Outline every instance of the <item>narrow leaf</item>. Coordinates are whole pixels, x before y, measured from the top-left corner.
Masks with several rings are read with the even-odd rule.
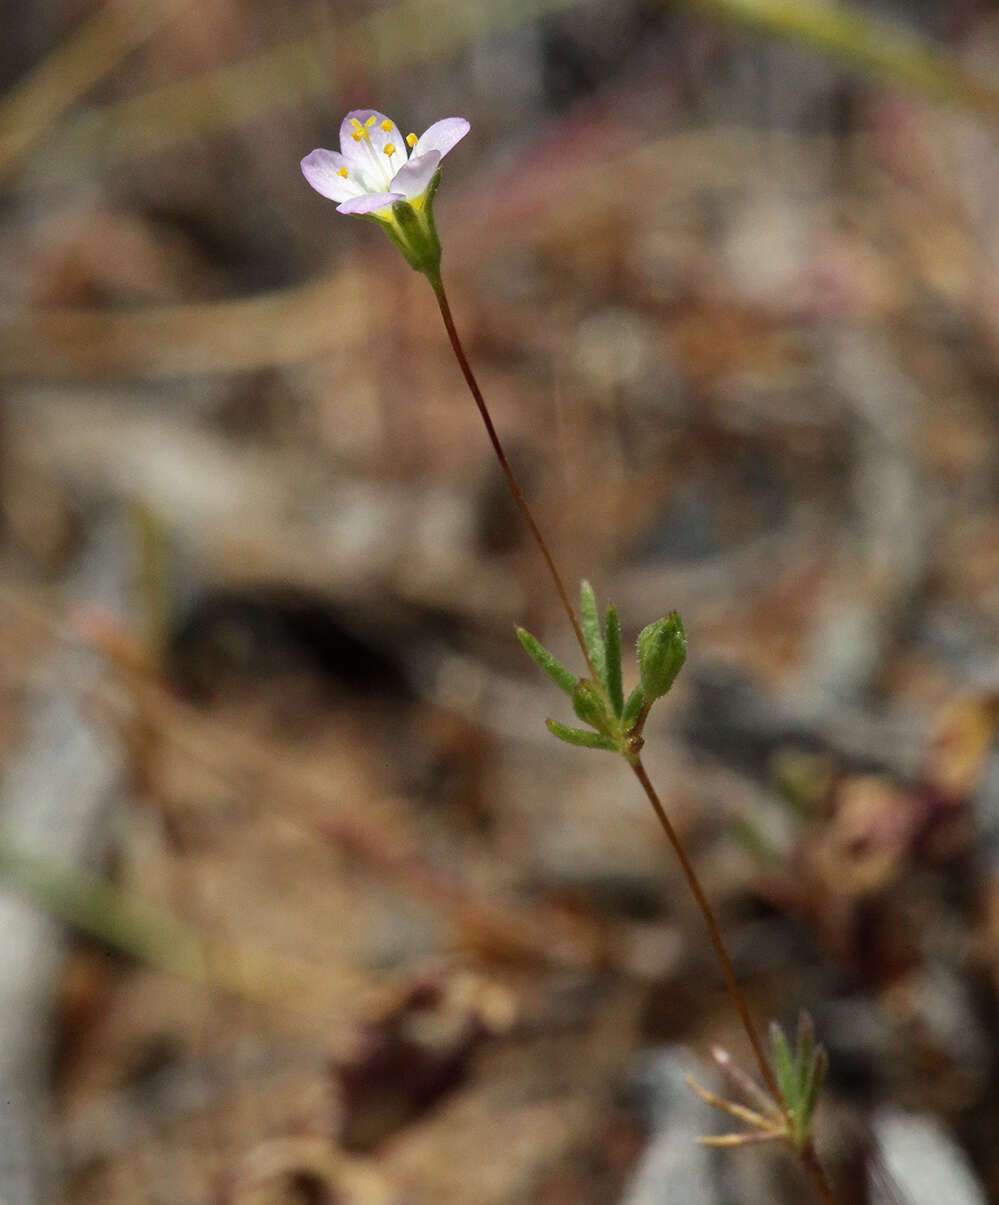
[[[640,684],[634,688],[625,704],[622,716],[622,724],[626,732],[633,727],[645,703],[645,694]]]
[[[572,695],[572,704],[577,717],[609,737],[613,730],[611,722],[606,710],[605,702],[598,688],[588,679],[581,679],[576,685]]]
[[[807,1126],[810,1122],[816,1106],[825,1078],[828,1068],[828,1056],[824,1048],[820,1045],[815,1050],[812,1057],[811,1067],[802,1104],[802,1116]]]
[[[578,677],[565,667],[524,628],[516,628],[518,638],[525,650],[562,690],[571,695],[578,681]]]
[[[559,739],[573,745],[589,748],[613,751],[617,752],[617,746],[612,739],[599,733],[569,727],[551,719],[547,719],[546,724],[550,732]]]
[[[812,1061],[814,1049],[814,1028],[810,1015],[803,1010],[799,1016],[797,1039],[797,1045],[795,1057],[798,1082],[798,1095],[800,1100],[805,1097],[807,1084],[812,1070]]]
[[[583,634],[594,672],[598,677],[602,686],[606,689],[606,656],[604,642],[593,587],[584,579],[581,585],[581,609]]]
[[[621,668],[621,653],[620,622],[615,608],[612,604],[607,607],[606,618],[606,638],[605,651],[606,673],[606,685],[609,698],[616,715],[621,717],[624,705]]]
[[[795,1108],[797,1104],[797,1084],[792,1057],[789,1045],[782,1029],[776,1022],[772,1022],[770,1029],[771,1046],[774,1054],[776,1075],[784,1103],[790,1108]]]

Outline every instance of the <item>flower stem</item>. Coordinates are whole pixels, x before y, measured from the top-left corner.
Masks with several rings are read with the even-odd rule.
[[[427,273],[427,277],[435,294],[444,324],[454,353],[484,424],[486,431],[511,493],[527,524],[546,564],[577,641],[595,682],[600,682],[591,661],[581,628],[563,581],[544,537],[535,519],[521,487],[509,463],[481,391],[464,351],[455,326],[441,277]]]
[[[779,1104],[782,1098],[775,1076],[749,1012],[745,998],[738,984],[730,957],[725,946],[718,923],[680,836],[670,820],[648,776],[640,757],[636,757],[630,764],[653,808],[680,863],[684,876],[701,912],[717,957],[725,978],[727,989],[751,1046],[767,1089]]]
[[[753,1051],[763,1080],[770,1094],[787,1117],[786,1107],[775,1076],[749,1011],[745,997],[739,985],[715,915],[679,834],[671,822],[648,776],[640,757],[636,756],[628,761],[643,788],[679,861],[688,886],[699,907],[724,976],[728,992]],[[802,1163],[824,1205],[837,1205],[836,1199],[812,1141],[798,1153]]]
[[[739,985],[716,918],[680,836],[670,821],[639,757],[636,753],[627,759],[644,790],[679,861],[687,883],[700,909],[726,982],[727,989],[753,1051],[763,1080],[772,1097],[786,1114],[786,1106]],[[546,564],[594,681],[599,687],[600,679],[593,666],[580,625],[552,555],[505,454],[480,388],[466,356],[456,329],[439,272],[424,271],[434,291],[451,345],[466,382],[473,397],[510,490],[532,534]],[[824,1205],[836,1205],[836,1200],[813,1145],[810,1141],[799,1155]],[[647,704],[641,714],[638,729],[642,726],[650,708]]]
[[[836,1196],[815,1148],[813,1140],[808,1143],[800,1153],[802,1163],[824,1205],[838,1205]]]

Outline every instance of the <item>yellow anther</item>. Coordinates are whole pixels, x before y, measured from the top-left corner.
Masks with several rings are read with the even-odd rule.
[[[392,129],[393,123],[388,119],[384,119],[381,123],[381,129],[386,132],[388,132]]]
[[[376,119],[376,115],[372,114],[364,123],[364,128],[368,129],[375,123]]]
[[[347,170],[343,165],[337,170],[336,174],[344,178],[347,178],[348,174]]]
[[[354,141],[358,142],[362,140],[365,136],[363,131],[354,131],[350,134]]]
[[[417,136],[412,132],[406,135],[406,139],[407,145],[412,148],[418,140]]]
[[[390,157],[396,152],[396,147],[391,143],[386,143],[383,150],[386,155]]]

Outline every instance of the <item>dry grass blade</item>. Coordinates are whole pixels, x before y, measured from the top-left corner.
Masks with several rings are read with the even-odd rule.
[[[999,89],[965,70],[949,53],[929,41],[843,4],[833,6],[813,0],[687,0],[690,6],[728,21],[748,25],[770,34],[807,44],[867,71],[912,88],[934,98],[974,110],[993,120],[999,120]]]
[[[755,1128],[768,1136],[781,1137],[785,1131],[783,1120],[777,1123],[752,1109],[721,1097],[698,1083],[689,1075],[685,1075],[685,1081],[694,1093],[706,1103],[722,1111]]]
[[[188,5],[187,0],[110,0],[48,56],[0,102],[0,179],[7,175],[32,148],[55,121],[126,56]]]
[[[307,284],[250,298],[113,313],[86,309],[37,310],[0,323],[0,372],[9,378],[29,380],[163,379],[199,373],[230,372],[301,362],[335,346],[348,346],[388,320],[380,311],[388,304],[384,292],[364,290],[362,279],[357,273],[341,272]]]
[[[347,79],[359,72],[384,76],[408,64],[432,60],[492,33],[571,6],[578,0],[518,0],[514,3],[498,3],[494,0],[469,0],[457,9],[447,0],[407,0],[331,30],[321,30],[266,51],[244,62],[227,65],[88,112],[73,120],[58,138],[44,166],[45,184],[67,180],[95,166],[104,166],[216,135],[267,114],[294,107],[334,90],[340,78]],[[29,173],[23,183],[29,187],[38,182]]]

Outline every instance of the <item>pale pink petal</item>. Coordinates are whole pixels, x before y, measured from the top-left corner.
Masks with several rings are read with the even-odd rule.
[[[412,200],[422,195],[426,190],[439,165],[441,157],[439,151],[433,150],[423,155],[414,156],[396,173],[391,182],[392,189],[403,193],[407,199]]]
[[[321,148],[317,148],[301,160],[301,169],[308,183],[320,194],[334,201],[340,202],[357,195],[360,190],[358,185],[339,173],[344,166],[343,156],[336,152]]]
[[[420,136],[412,151],[413,157],[421,156],[433,150],[438,151],[442,159],[468,132],[471,126],[466,119],[458,117],[449,117],[435,122]]]
[[[345,214],[363,215],[392,205],[394,201],[405,199],[400,192],[387,192],[385,193],[369,193],[346,200],[337,206],[338,212]]]
[[[341,151],[347,154],[351,146],[356,146],[358,142],[352,137],[356,130],[355,121],[362,129],[366,128],[366,123],[370,117],[375,116],[377,122],[384,119],[385,115],[375,110],[363,109],[350,111],[341,122],[340,135]]]
[[[376,121],[370,128],[369,133],[370,141],[380,161],[384,163],[391,177],[406,160],[408,155],[408,147],[396,123],[378,113]],[[385,149],[390,146],[394,148],[392,155],[385,155]]]
[[[387,119],[385,115],[375,110],[364,109],[351,111],[344,119],[340,128],[340,147],[349,169],[367,190],[385,189],[394,172],[374,145],[377,130],[383,140],[380,145],[384,145],[385,135],[380,129],[380,122]],[[368,122],[373,116],[374,120],[369,127]]]

